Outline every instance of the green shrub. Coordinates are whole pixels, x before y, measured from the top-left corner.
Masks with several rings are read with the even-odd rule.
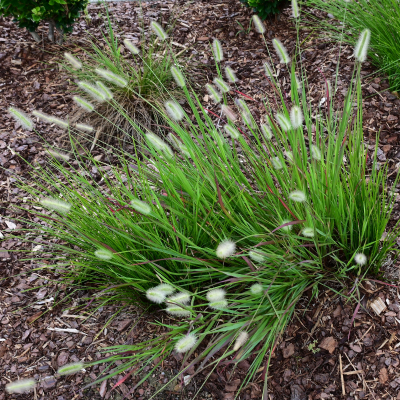
[[[36,225],[53,243],[45,252],[53,254],[57,260],[54,267],[64,272],[66,281],[91,285],[130,300],[165,304],[169,316],[158,323],[168,330],[155,338],[141,343],[110,348],[118,354],[109,357],[108,378],[133,367],[137,375],[147,370],[141,382],[174,351],[185,353],[179,376],[192,366],[196,366],[196,373],[222,365],[233,367],[242,360],[249,359],[251,364],[243,386],[267,364],[277,339],[292,316],[296,303],[306,290],[317,297],[320,285],[333,288],[335,292],[350,279],[350,286],[357,285],[367,273],[377,273],[393,247],[398,233],[397,226],[386,232],[394,201],[394,192],[386,191],[387,167],[377,165],[376,154],[368,161],[363,135],[360,65],[365,56],[369,32],[363,32],[356,50],[355,85],[350,86],[341,110],[335,110],[331,87],[322,80],[321,85],[326,87],[326,105],[311,109],[307,96],[307,78],[301,66],[296,76],[296,63],[291,61],[281,42],[274,39],[273,44],[282,62],[288,65],[287,71],[280,69],[280,79],[291,82],[291,94],[283,93],[272,67],[267,63],[264,68],[272,91],[276,95],[271,105],[266,97],[264,120],[256,121],[244,100],[236,99],[236,110],[227,106],[236,90],[234,72],[225,69],[230,85],[220,75],[208,89],[216,103],[224,102],[214,113],[203,108],[201,97],[186,83],[183,74],[174,69],[174,75],[186,98],[185,111],[173,98],[158,111],[167,122],[170,131],[169,144],[148,130],[141,131],[149,146],[143,154],[120,153],[119,163],[107,168],[88,154],[82,159],[80,148],[68,155],[52,151],[51,168],[36,169],[34,177],[39,185],[23,186],[35,203],[52,213],[33,211],[42,223]],[[223,48],[216,40],[213,47],[218,71],[223,71]],[[29,116],[11,108],[9,112],[28,128],[34,128]],[[140,127],[121,106],[110,100],[111,104],[140,132]],[[93,168],[100,173],[101,179],[91,179]],[[259,32],[263,31],[262,23],[255,17],[255,25]],[[349,295],[358,301],[356,289]],[[213,117],[222,111],[223,119]]]
[[[358,32],[366,28],[371,31],[371,46],[368,54],[374,65],[387,74],[390,84],[393,90],[400,90],[400,56],[398,51],[400,40],[400,2],[396,0],[384,0],[376,1],[362,0],[356,1],[334,0],[304,0],[304,4],[308,6],[331,14],[342,23],[338,24],[331,19],[318,18],[311,14],[309,14],[314,22],[313,25],[321,28],[321,31],[329,33],[335,40],[343,40],[352,45],[356,44]]]
[[[268,16],[280,13],[283,7],[289,4],[288,0],[239,0],[248,7],[252,8],[262,19],[266,19]]]
[[[80,12],[84,10],[88,3],[88,0],[0,0],[0,15],[8,16],[12,16],[21,28],[27,28],[29,32],[33,33],[34,39],[39,40],[38,34],[34,35],[36,29],[41,21],[49,21],[50,25],[49,39],[54,40],[54,26],[62,33],[72,31],[73,22],[79,17]]]

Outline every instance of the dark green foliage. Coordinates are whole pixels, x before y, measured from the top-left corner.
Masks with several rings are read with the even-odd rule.
[[[239,0],[244,4],[249,7],[253,8],[254,12],[258,14],[261,19],[266,19],[268,16],[273,15],[278,13],[288,4],[288,0]]]
[[[64,32],[70,32],[75,19],[79,17],[81,11],[86,7],[88,0],[0,0],[0,15],[9,16],[14,17],[14,21],[19,23],[19,27],[25,27],[31,32],[35,31],[40,22],[44,20],[54,21],[57,28]]]

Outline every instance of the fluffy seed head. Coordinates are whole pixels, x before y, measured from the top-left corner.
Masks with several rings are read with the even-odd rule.
[[[265,30],[265,28],[262,21],[261,20],[257,15],[253,15],[253,21],[256,31],[260,34],[264,34]]]
[[[70,158],[68,154],[62,153],[52,149],[47,148],[49,149],[46,149],[47,153],[56,159],[59,159],[57,160],[68,162]]]
[[[34,126],[33,122],[29,117],[29,116],[22,111],[14,107],[9,107],[8,110],[10,116],[14,118],[17,122],[19,122],[21,126],[27,130],[32,130]]]
[[[136,199],[131,200],[130,204],[136,211],[144,215],[149,215],[151,212],[151,206],[147,203],[138,199],[134,198]]]
[[[244,100],[242,99],[235,99],[235,104],[243,111],[250,113],[250,110],[248,106]]]
[[[368,49],[370,40],[371,32],[369,29],[364,29],[361,33],[358,41],[355,48],[354,55],[357,61],[361,63],[365,61],[367,56]]]
[[[249,252],[249,256],[251,260],[257,263],[261,263],[265,261],[265,257],[262,252],[261,252],[257,250],[252,250]]]
[[[256,128],[253,117],[252,117],[251,113],[245,111],[241,113],[241,118],[242,116],[243,121],[250,129],[254,129]]]
[[[80,124],[80,123],[75,125],[76,129],[89,133],[93,132],[94,128],[92,126],[85,124]]]
[[[224,59],[223,52],[222,46],[220,41],[216,39],[214,39],[213,44],[213,49],[214,57],[216,62],[220,62]]]
[[[270,78],[272,78],[274,75],[273,69],[272,69],[271,65],[267,62],[264,63],[264,68],[266,76]]]
[[[78,69],[82,68],[82,62],[77,58],[70,53],[69,52],[65,52],[64,55],[65,59],[71,64],[73,68]]]
[[[214,301],[209,303],[209,307],[210,307],[217,310],[226,309],[228,305],[228,304],[227,300],[223,299],[220,300],[216,301]]]
[[[76,104],[84,109],[89,112],[92,112],[94,109],[95,108],[93,104],[87,101],[83,98],[79,96],[73,96],[73,99]]]
[[[184,116],[184,112],[181,106],[177,102],[170,100],[165,102],[165,108],[170,118],[176,121],[180,121]]]
[[[161,284],[153,288],[153,289],[165,294],[166,295],[170,295],[175,292],[175,290],[171,285],[167,284]]]
[[[31,113],[40,120],[48,123],[52,123],[52,116],[46,114],[35,110]]]
[[[294,157],[292,152],[290,151],[285,151],[284,153],[288,161],[293,162],[294,162]]]
[[[139,53],[140,51],[130,40],[126,39],[123,42],[126,48],[134,55],[140,54]]]
[[[284,64],[288,64],[290,61],[291,60],[286,49],[280,40],[275,38],[272,42],[276,52],[278,55],[280,59],[280,62]]]
[[[236,248],[236,244],[232,241],[228,239],[226,239],[219,244],[216,250],[216,254],[218,258],[225,259],[231,257],[235,252]]]
[[[61,200],[48,197],[41,200],[40,203],[45,207],[49,209],[60,213],[61,214],[66,214],[70,211],[71,207],[71,204]]]
[[[185,87],[186,85],[185,79],[182,73],[179,69],[174,66],[171,67],[171,72],[177,85],[180,87]]]
[[[151,288],[146,291],[146,296],[148,299],[149,300],[155,303],[160,304],[164,302],[166,297],[166,295],[164,292],[157,290],[157,287],[153,287],[155,288]]]
[[[106,98],[103,92],[98,88],[91,84],[90,83],[81,81],[82,82],[78,82],[78,86],[84,91],[100,103],[105,101],[107,99]]]
[[[84,368],[84,364],[81,362],[76,362],[78,363],[73,363],[67,364],[59,368],[57,372],[60,375],[69,375],[74,374],[79,372]]]
[[[228,67],[225,68],[225,75],[229,82],[234,83],[238,80],[232,68],[228,66]]]
[[[189,293],[185,292],[178,292],[178,293],[167,298],[166,303],[174,303],[181,304],[185,305],[190,303],[191,301],[191,296]]]
[[[183,317],[187,317],[191,315],[191,312],[188,310],[183,308],[178,305],[171,305],[173,306],[168,306],[165,311],[169,314],[173,316]]]
[[[294,129],[300,128],[302,126],[303,120],[303,115],[301,110],[300,107],[296,106],[293,106],[290,112],[290,118],[291,124]]]
[[[69,122],[56,117],[52,117],[51,120],[51,122],[63,129],[68,129],[69,127]]]
[[[168,136],[169,141],[180,151],[186,156],[191,159],[191,155],[186,145],[183,143],[171,133],[169,133]]]
[[[167,39],[169,37],[159,23],[152,21],[150,24],[150,26],[153,32],[157,35],[159,39],[163,41]]]
[[[213,302],[223,300],[225,299],[226,292],[224,289],[216,288],[218,289],[213,289],[207,292],[206,297],[209,302]]]
[[[304,192],[299,190],[294,190],[296,191],[292,191],[289,195],[289,198],[293,201],[298,202],[302,202],[306,201],[306,196]]]
[[[233,140],[234,139],[238,139],[240,137],[240,133],[234,128],[231,126],[227,124],[224,127],[225,132],[231,136]]]
[[[311,145],[310,149],[312,158],[313,158],[318,161],[321,160],[322,157],[320,149],[316,146],[315,145]]]
[[[367,257],[362,253],[357,253],[354,257],[355,262],[359,265],[365,265],[367,262]]]
[[[230,91],[230,88],[228,84],[221,79],[219,78],[214,78],[214,83],[222,93],[226,93]]]
[[[207,84],[205,85],[206,89],[215,103],[220,103],[221,101],[221,96],[220,94],[214,86],[210,84]]]
[[[110,250],[106,249],[102,248],[104,249],[99,249],[94,252],[95,256],[100,259],[106,261],[110,260],[113,258],[113,254]]]
[[[272,136],[272,131],[269,125],[265,124],[262,124],[261,127],[261,131],[264,136],[267,140],[271,140]]]
[[[113,98],[113,94],[111,90],[103,83],[100,81],[96,81],[97,88],[103,93],[104,97],[106,100],[110,100]]]
[[[286,232],[288,232],[292,230],[292,225],[288,225],[283,227],[280,229]],[[283,220],[281,224],[282,225],[286,224],[292,221],[288,220]]]
[[[232,108],[224,104],[221,105],[221,110],[224,115],[231,121],[234,122],[237,118],[237,116],[232,109]]]
[[[167,146],[169,147],[163,140],[156,135],[150,132],[149,132],[145,134],[145,136],[147,140],[155,149],[160,151],[164,151],[165,147]]]
[[[197,337],[194,333],[190,333],[178,340],[175,346],[175,350],[179,353],[185,353],[189,350],[193,348],[197,342],[198,338]]]
[[[96,73],[111,83],[120,87],[126,87],[128,83],[128,81],[122,77],[108,70],[99,68],[96,68],[95,71]]]
[[[244,331],[242,331],[238,336],[235,342],[233,350],[236,351],[240,348],[248,341],[249,337],[248,333]]]
[[[282,169],[283,167],[283,165],[279,157],[273,157],[271,160],[272,163],[274,168],[278,170]]]
[[[293,83],[294,83],[294,87],[297,92],[301,92],[302,88],[302,81],[297,77],[299,76],[295,75],[295,79]]]
[[[262,293],[263,291],[263,286],[261,284],[255,283],[257,284],[253,284],[250,288],[250,292],[254,295],[258,295]]]
[[[303,228],[301,232],[303,236],[310,237],[314,237],[314,228],[310,227],[307,227]]]
[[[19,393],[19,394],[28,392],[32,390],[36,385],[36,381],[33,379],[23,379],[9,383],[5,386],[6,392],[11,393]]]
[[[285,132],[289,131],[291,128],[291,124],[289,120],[285,115],[281,113],[277,113],[276,115],[276,119],[278,122],[282,130]]]
[[[298,5],[297,0],[292,0],[292,4],[291,2],[292,8],[292,17],[296,19],[300,17],[300,11]]]

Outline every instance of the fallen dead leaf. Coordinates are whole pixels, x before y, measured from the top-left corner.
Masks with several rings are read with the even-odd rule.
[[[323,339],[319,346],[321,348],[326,350],[331,354],[333,353],[337,346],[337,340],[332,337],[327,337]]]

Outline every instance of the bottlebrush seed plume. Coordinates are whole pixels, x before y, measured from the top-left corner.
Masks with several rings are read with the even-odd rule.
[[[67,364],[59,368],[57,372],[60,375],[69,375],[74,374],[79,372],[84,368],[84,364],[81,362],[75,362],[77,363],[73,363]]]
[[[33,122],[29,117],[29,116],[22,111],[14,107],[9,107],[8,110],[9,114],[18,122],[19,122],[21,126],[27,130],[32,130],[34,126]]]
[[[183,304],[185,305],[191,302],[191,296],[189,293],[185,292],[178,292],[178,293],[167,298],[166,303],[172,303]]]
[[[301,230],[303,236],[310,237],[314,237],[314,228],[310,227],[306,227],[302,229],[302,232]]]
[[[185,353],[191,349],[196,345],[198,339],[196,335],[194,333],[190,333],[178,340],[175,346],[175,350],[179,353]]]
[[[231,257],[235,252],[236,248],[236,244],[232,241],[228,239],[221,241],[216,250],[216,254],[218,258],[225,259]]]
[[[261,263],[265,261],[265,256],[259,251],[255,250],[251,250],[249,253],[249,256],[251,260],[257,263]]]
[[[150,205],[147,203],[138,199],[132,199],[130,203],[133,208],[138,212],[144,215],[148,215],[150,214],[152,210]]]
[[[226,309],[228,305],[228,304],[227,300],[223,299],[222,300],[214,301],[209,303],[209,307],[210,307],[217,310]]]
[[[235,102],[238,107],[242,109],[241,110],[246,112],[249,113],[250,113],[250,110],[248,106],[244,100],[242,99],[235,99]]]
[[[218,78],[214,78],[214,83],[222,93],[226,93],[230,91],[230,86],[225,82],[222,79]]]
[[[122,88],[127,86],[128,82],[127,80],[120,76],[108,70],[99,68],[96,68],[95,71],[96,73],[111,83]]]
[[[290,118],[291,124],[294,129],[300,128],[302,126],[303,122],[303,115],[301,110],[300,107],[296,106],[293,106],[290,112]]]
[[[292,225],[289,225],[282,227],[281,230],[288,232],[292,230]],[[286,224],[292,221],[285,219],[287,220],[283,220],[281,224],[282,225]]]
[[[221,105],[221,110],[224,115],[231,121],[233,122],[237,120],[237,116],[232,109],[232,108],[224,104]]]
[[[103,83],[100,81],[96,81],[97,88],[103,93],[104,97],[106,100],[110,100],[113,98],[113,94],[111,90]]]
[[[280,59],[280,62],[284,64],[288,64],[290,61],[291,60],[286,49],[279,39],[274,38],[272,42],[276,52],[278,55]]]
[[[278,170],[282,169],[283,167],[283,165],[279,157],[273,157],[271,160],[272,163],[274,168]]]
[[[285,151],[284,153],[288,161],[293,162],[294,162],[294,157],[292,152],[290,151]]]
[[[250,288],[250,292],[254,295],[258,295],[262,293],[263,291],[263,286],[261,284],[255,283],[257,284],[253,284]]]
[[[89,133],[93,132],[94,128],[92,126],[85,124],[83,124],[79,123],[75,125],[75,128],[81,131],[83,131]]]
[[[296,19],[300,17],[300,11],[299,9],[297,0],[292,0],[291,4],[292,8],[292,17]]]
[[[370,40],[371,32],[369,29],[364,29],[361,33],[355,48],[354,55],[357,61],[361,63],[365,61],[367,56],[368,49]]]
[[[289,193],[289,199],[296,202],[302,202],[306,201],[306,196],[304,192],[299,190],[296,190]]]
[[[123,42],[126,48],[134,55],[140,54],[139,53],[140,51],[130,40],[126,39]]]
[[[65,52],[64,55],[65,59],[70,63],[73,68],[77,69],[81,69],[82,67],[82,62],[77,58],[70,53],[69,52]]]
[[[220,103],[221,101],[221,96],[214,86],[210,84],[207,84],[205,85],[206,89],[215,103]]]
[[[225,299],[226,292],[224,289],[216,288],[218,289],[213,289],[207,292],[206,297],[209,302],[211,302],[223,300]]]
[[[152,21],[150,24],[150,26],[153,32],[157,35],[159,39],[163,41],[167,39],[169,37],[159,23]]]
[[[48,123],[52,123],[52,116],[46,114],[35,110],[31,113],[40,120]]]
[[[264,65],[265,74],[268,76],[266,77],[273,78],[274,74],[273,70],[271,66],[268,62],[265,62]]]
[[[40,201],[41,205],[49,209],[60,213],[61,214],[66,214],[70,211],[71,207],[71,204],[61,200],[48,197],[41,200]]]
[[[46,150],[48,154],[55,158],[56,159],[62,161],[68,162],[70,158],[68,154],[62,153],[58,151],[51,149],[47,148]]]
[[[302,81],[296,76],[298,75],[295,75],[295,79],[294,86],[297,92],[301,92],[302,88]]]
[[[167,137],[168,137],[169,141],[180,151],[186,156],[191,159],[191,155],[186,145],[179,140],[171,133],[169,133]]]
[[[110,250],[106,249],[99,249],[94,252],[94,253],[96,257],[102,260],[107,261],[112,259],[113,258],[113,254]]]
[[[154,288],[156,290],[165,294],[166,295],[170,295],[175,292],[175,291],[174,287],[168,284],[160,284]]]
[[[271,140],[272,136],[273,136],[272,131],[269,125],[265,124],[262,124],[260,127],[262,133],[267,140]]]
[[[173,66],[171,68],[171,72],[177,85],[180,87],[184,87],[186,86],[186,82],[184,77],[182,73],[177,67]]]
[[[69,122],[56,117],[52,117],[51,120],[51,122],[63,129],[68,129],[69,127]]]
[[[95,108],[93,104],[87,101],[83,98],[79,96],[73,96],[73,99],[78,106],[84,109],[89,112],[92,112],[94,109]]]
[[[160,138],[154,134],[150,132],[149,132],[145,134],[145,136],[149,143],[156,149],[160,151],[162,151],[166,145],[166,143]]]
[[[241,117],[242,117],[244,123],[251,129],[255,129],[255,124],[251,114],[245,111],[241,113]]]
[[[146,295],[147,299],[157,304],[160,304],[164,302],[166,297],[166,294],[160,291],[155,287],[156,288],[151,288],[146,291]]]
[[[365,265],[367,262],[367,256],[362,253],[357,253],[354,257],[355,262],[359,265]]]
[[[320,149],[316,146],[315,145],[311,145],[310,149],[312,158],[313,158],[318,161],[321,160],[322,157]]]
[[[184,116],[184,112],[181,106],[177,102],[170,100],[165,102],[165,108],[170,118],[176,121],[180,121]]]
[[[188,310],[181,307],[177,305],[171,305],[173,306],[168,306],[165,311],[169,314],[173,316],[184,317],[189,317],[191,314],[192,313]]]
[[[260,34],[264,34],[266,29],[261,20],[257,15],[253,15],[253,21],[256,31]]]
[[[232,139],[238,139],[240,136],[240,134],[236,129],[231,126],[227,124],[224,127],[225,132],[230,135]]]
[[[225,68],[225,75],[228,80],[230,83],[234,83],[238,80],[235,74],[235,73],[232,68],[228,66],[228,67]]]
[[[104,93],[98,88],[87,82],[80,81],[82,82],[78,82],[78,86],[84,91],[100,103],[105,101],[106,99]]]
[[[220,62],[222,61],[224,57],[223,55],[223,51],[221,43],[218,39],[214,39],[213,44],[213,51],[214,57],[216,62]]]
[[[277,113],[276,115],[276,119],[280,126],[283,131],[286,132],[290,130],[291,128],[291,124],[289,120],[285,115],[281,113]]]
[[[248,341],[249,337],[248,333],[244,331],[242,331],[238,336],[235,342],[233,350],[236,351],[240,348]]]
[[[33,390],[36,385],[36,381],[33,379],[24,379],[20,380],[8,383],[5,387],[6,392],[11,393],[16,393],[20,394],[28,392],[32,390]]]

